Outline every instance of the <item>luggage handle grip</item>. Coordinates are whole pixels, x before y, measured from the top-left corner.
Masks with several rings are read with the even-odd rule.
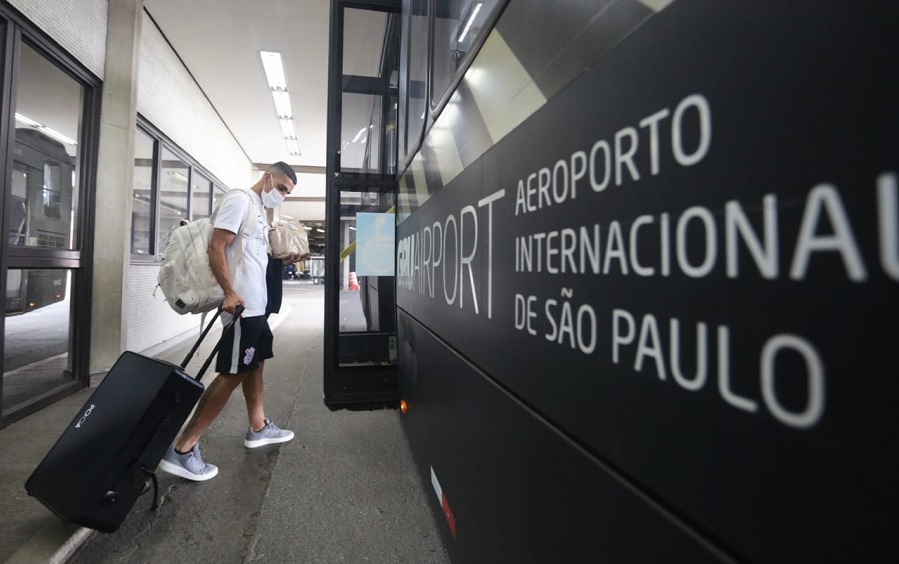
[[[243,305],[238,304],[235,309],[235,314],[223,329],[222,335],[195,378],[199,382],[221,346],[222,341],[229,333],[232,329],[234,324],[245,309]],[[181,369],[185,369],[187,365],[214,324],[222,312],[220,307],[216,312],[212,319],[202,332],[199,338],[180,365]]]

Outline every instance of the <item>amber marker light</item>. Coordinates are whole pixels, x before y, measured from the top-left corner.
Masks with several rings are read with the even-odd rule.
[[[401,412],[406,415],[408,408],[408,406],[405,400],[401,400],[400,405]]]

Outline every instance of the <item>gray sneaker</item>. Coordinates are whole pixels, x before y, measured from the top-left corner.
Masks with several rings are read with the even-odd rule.
[[[217,475],[218,469],[215,465],[204,463],[200,454],[199,445],[197,444],[188,452],[184,454],[180,454],[175,451],[172,444],[159,464],[159,469],[170,474],[194,481],[203,481],[211,479]]]
[[[294,439],[294,432],[287,430],[283,430],[279,428],[271,421],[266,419],[266,424],[260,431],[256,432],[249,428],[246,434],[244,444],[246,448],[257,448],[265,445],[283,443]]]

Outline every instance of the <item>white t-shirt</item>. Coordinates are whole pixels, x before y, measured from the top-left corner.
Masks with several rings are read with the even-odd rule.
[[[241,224],[247,216],[250,205],[254,205],[258,211],[255,227],[251,227],[244,245],[243,263],[237,265],[232,281],[232,285],[237,294],[243,299],[245,310],[242,315],[248,317],[264,315],[267,303],[266,271],[268,262],[267,247],[267,237],[268,227],[261,199],[254,191],[244,190],[251,197],[230,195],[224,199],[214,221],[213,228],[224,229],[237,235],[233,243],[226,248],[225,253],[230,270],[232,264],[235,244],[240,236]]]

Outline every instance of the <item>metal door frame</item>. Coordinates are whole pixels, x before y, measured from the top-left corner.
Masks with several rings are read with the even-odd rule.
[[[390,88],[389,77],[375,78],[343,75],[344,14],[347,8],[385,12],[397,15],[397,22],[401,11],[401,0],[331,0],[329,65],[326,204],[325,301],[324,339],[324,403],[332,409],[347,407],[397,407],[399,400],[396,365],[382,366],[341,367],[339,361],[339,289],[337,284],[340,270],[340,194],[348,189],[385,188],[396,194],[396,165],[389,171],[386,165],[387,151],[383,125],[388,107],[386,101],[396,90]],[[344,93],[353,93],[382,95],[382,123],[379,173],[343,172],[340,166],[342,111],[342,98]],[[366,382],[375,379],[385,383],[376,391],[353,390],[353,384]]]

